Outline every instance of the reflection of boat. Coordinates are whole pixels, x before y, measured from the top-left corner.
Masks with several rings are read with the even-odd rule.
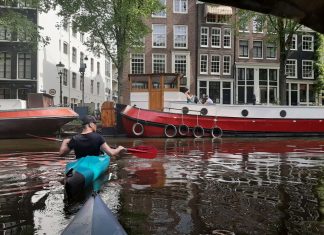
[[[62,235],[77,234],[86,234],[90,235],[103,234],[114,234],[119,235],[126,234],[125,231],[109,208],[108,208],[99,195],[94,195],[89,198],[81,209],[70,223],[65,229],[62,233]]]
[[[57,131],[65,124],[77,118],[78,118],[78,114],[73,111],[72,109],[64,107],[48,107],[44,108],[19,109],[15,110],[0,111],[0,138],[24,138],[28,137],[27,134],[45,135],[52,134]]]
[[[168,107],[162,112],[128,106],[122,111],[122,118],[125,131],[130,136],[155,137],[195,136],[196,137],[208,136],[218,137],[223,134],[227,136],[309,136],[324,135],[324,109],[320,107],[305,107],[300,106],[296,107],[288,106],[272,106],[250,105],[245,106],[239,105],[209,105],[189,104],[182,102],[170,102]]]

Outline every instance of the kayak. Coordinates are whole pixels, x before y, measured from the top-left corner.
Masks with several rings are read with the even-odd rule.
[[[101,235],[106,234],[122,235],[127,234],[114,215],[111,211],[103,201],[99,195],[94,194],[89,198],[80,210],[73,219],[64,230],[61,235],[70,235],[74,234],[77,235],[81,234],[86,235]]]
[[[71,162],[66,165],[65,174],[65,191],[68,198],[72,198],[78,195],[86,189],[90,187],[103,173],[107,171],[110,163],[110,157],[107,155],[100,156],[89,156],[83,157],[75,161]]]

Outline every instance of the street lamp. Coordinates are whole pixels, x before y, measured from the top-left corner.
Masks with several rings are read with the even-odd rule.
[[[87,66],[86,67],[86,63],[85,63],[82,61],[81,60],[79,71],[81,75],[82,83],[82,106],[84,106],[84,76],[85,70]],[[86,61],[88,60],[87,56],[85,56],[84,60]]]
[[[63,102],[62,97],[62,79],[63,71],[64,67],[65,67],[63,63],[61,63],[61,61],[57,64],[56,65],[56,66],[60,80],[60,105],[61,107]]]

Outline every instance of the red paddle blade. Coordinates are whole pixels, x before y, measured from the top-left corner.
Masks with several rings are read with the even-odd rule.
[[[150,159],[155,158],[157,154],[157,149],[155,147],[151,146],[138,146],[131,148],[127,148],[127,151],[138,157]]]

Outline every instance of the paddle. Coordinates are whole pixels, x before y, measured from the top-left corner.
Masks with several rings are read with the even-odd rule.
[[[127,152],[131,153],[135,156],[142,158],[148,159],[152,159],[156,157],[157,153],[157,149],[153,146],[147,146],[141,145],[131,148],[126,148]],[[26,135],[34,138],[46,140],[51,141],[62,142],[63,140],[61,139],[48,137],[44,137],[31,134],[26,134]]]

